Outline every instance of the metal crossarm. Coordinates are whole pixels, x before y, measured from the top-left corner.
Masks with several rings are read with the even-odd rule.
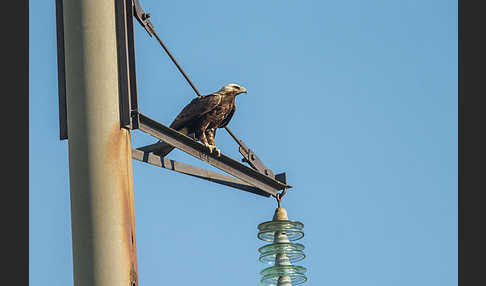
[[[138,115],[139,121],[139,129],[144,132],[149,134],[159,139],[174,147],[179,149],[217,168],[238,178],[243,181],[248,183],[274,196],[281,190],[291,188],[291,186],[266,176],[251,168],[223,154],[218,157],[214,154],[210,154],[204,145],[179,132],[153,120],[139,113]]]
[[[198,97],[202,97],[200,93],[169,50],[156,33],[153,25],[149,19],[150,15],[143,10],[138,0],[133,0],[133,2],[135,13],[134,15],[142,26],[146,29],[151,38],[153,34],[161,46],[194,91]],[[238,139],[230,129],[226,125],[225,129],[240,146],[239,151],[243,157],[243,162],[247,162],[252,168],[267,176],[275,177],[272,171],[266,167],[253,151],[246,146],[243,141]],[[143,151],[153,152],[163,148],[167,145],[165,142],[160,142],[143,147]]]

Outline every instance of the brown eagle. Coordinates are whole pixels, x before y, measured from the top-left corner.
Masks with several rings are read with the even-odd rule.
[[[248,92],[245,88],[237,84],[227,84],[218,91],[208,95],[198,97],[194,99],[187,105],[182,110],[171,124],[170,127],[186,135],[193,133],[196,139],[200,141],[209,148],[211,154],[215,149],[218,156],[220,156],[220,151],[215,145],[215,137],[217,128],[224,128],[230,121],[236,109],[235,97],[239,94]],[[153,152],[156,155],[165,156],[175,148],[167,144],[160,149]]]

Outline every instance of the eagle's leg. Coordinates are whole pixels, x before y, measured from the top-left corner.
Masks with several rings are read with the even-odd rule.
[[[216,147],[215,142],[215,138],[216,128],[208,128],[205,133],[206,133],[207,138],[210,145],[214,148],[216,152],[218,157],[219,157],[221,153],[219,149]]]
[[[211,122],[207,122],[207,123],[201,125],[201,126],[197,131],[199,139],[209,150],[211,154],[212,153],[215,146],[209,144],[206,135],[207,129],[210,123]]]

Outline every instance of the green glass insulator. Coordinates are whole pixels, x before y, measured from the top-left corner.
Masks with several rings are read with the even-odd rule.
[[[265,241],[273,242],[275,237],[275,232],[280,231],[284,232],[290,241],[294,241],[300,239],[304,236],[304,232],[302,230],[304,226],[301,222],[288,220],[279,220],[275,221],[270,221],[259,224],[257,228],[261,231],[258,234],[258,238]]]
[[[268,267],[261,271],[261,275],[263,275],[262,279],[260,280],[262,284],[268,285],[270,286],[278,284],[278,278],[287,276],[290,277],[292,285],[297,285],[306,282],[307,278],[304,273],[306,272],[306,268],[301,266],[287,265],[275,265],[277,266]]]
[[[277,254],[286,254],[290,262],[293,263],[301,260],[305,258],[304,249],[304,245],[297,243],[289,243],[291,242],[285,243],[275,243],[264,246],[258,249],[261,254],[258,261],[268,264],[274,264],[277,256]]]

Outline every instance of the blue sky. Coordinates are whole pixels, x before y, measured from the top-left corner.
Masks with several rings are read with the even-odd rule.
[[[156,30],[203,95],[208,94],[231,82],[239,83],[248,89],[248,94],[237,97],[237,111],[229,126],[276,173],[285,171],[292,186],[283,202],[290,218],[304,222],[305,237],[301,241],[306,247],[307,258],[297,264],[308,268],[308,285],[433,286],[457,285],[457,2],[448,0],[290,1],[167,1],[141,0],[142,7],[151,14]],[[257,249],[264,244],[256,238],[258,224],[271,219],[276,201],[133,161],[139,285],[181,285],[202,284],[239,286],[259,284],[259,271],[266,266],[259,262]],[[32,286],[73,285],[67,141],[59,141],[55,23],[55,1],[29,1],[29,89],[29,155],[29,279]],[[135,30],[139,107],[144,114],[167,125],[195,95],[157,43],[137,23]],[[228,134],[223,129],[216,135],[216,142],[224,154],[240,160],[237,147]],[[177,149],[169,158],[214,170]],[[156,141],[139,131],[133,131],[132,146],[137,147]]]

